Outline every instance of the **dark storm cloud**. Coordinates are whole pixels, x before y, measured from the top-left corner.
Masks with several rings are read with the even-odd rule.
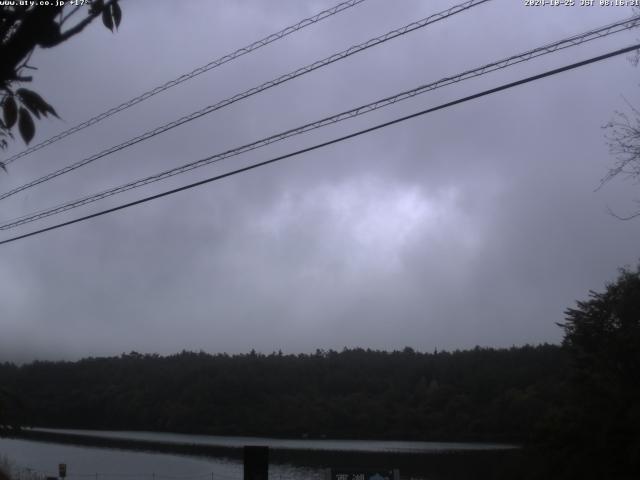
[[[559,340],[563,309],[615,276],[616,267],[637,262],[640,223],[615,221],[605,207],[630,208],[637,189],[617,181],[594,193],[610,162],[600,127],[628,100],[638,100],[638,70],[623,58],[619,58],[446,110],[328,148],[148,204],[3,247],[0,280],[1,359],[72,358],[133,350],[167,353],[185,349],[238,352],[250,350],[295,352],[356,345],[375,348],[466,348],[477,344],[498,346]],[[266,92],[3,202],[2,218],[9,218],[102,189],[241,144],[409,88],[609,22],[629,14],[628,9],[586,8],[529,9],[519,3],[498,0]],[[115,36],[97,24],[65,46],[36,55],[38,90],[61,112],[66,122],[38,123],[39,140],[321,9],[332,2],[135,2],[125,4],[122,28]],[[12,165],[10,175],[1,179],[5,190],[329,54],[449,6],[448,2],[370,2],[200,77]],[[282,153],[547,69],[630,44],[637,34],[631,32],[431,93],[386,110],[338,125],[88,207],[86,213]],[[76,217],[80,210],[49,221]]]

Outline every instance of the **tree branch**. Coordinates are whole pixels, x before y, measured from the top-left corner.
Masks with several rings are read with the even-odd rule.
[[[83,8],[82,6],[78,5],[69,12],[69,13],[62,17],[62,18],[59,24],[61,26],[72,16],[81,8]]]
[[[607,210],[610,215],[619,220],[627,221],[636,218],[640,217],[640,211],[638,211],[628,216],[621,216],[615,213],[611,208],[607,206]]]
[[[0,46],[0,57],[2,61],[0,73],[0,82],[15,80],[16,68],[28,55],[35,47],[59,33],[55,21],[55,17],[59,12],[62,7],[48,6],[49,7],[35,8],[25,12],[21,19],[18,20],[19,25],[8,41]]]
[[[56,45],[66,40],[79,33],[106,9],[110,7],[110,5],[117,0],[110,0],[104,4],[103,8],[94,12],[89,14],[86,18],[65,32],[60,34],[60,40],[54,45]]]

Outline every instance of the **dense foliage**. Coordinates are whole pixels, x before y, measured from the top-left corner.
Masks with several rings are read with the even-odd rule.
[[[111,358],[90,358],[75,362],[38,362],[21,366],[9,364],[0,365],[0,383],[26,400],[28,422],[36,426],[150,430],[226,434],[326,437],[525,440],[560,397],[568,359],[560,346],[542,345],[498,350],[477,348],[469,351],[418,353],[409,348],[393,352],[347,349],[341,352],[319,351],[311,355],[256,354],[234,355],[184,352],[166,357],[133,353]]]
[[[564,407],[555,407],[546,429],[541,429],[540,443],[544,446],[553,470],[566,472],[565,478],[640,478],[640,267],[634,271],[623,268],[616,282],[607,285],[604,292],[590,292],[590,300],[577,302],[576,307],[566,310],[566,321],[562,326],[565,332],[563,345],[571,359],[567,401]]]
[[[43,2],[28,1],[0,2],[0,150],[8,148],[8,141],[13,139],[16,129],[27,145],[35,136],[35,126],[34,119],[38,120],[49,115],[58,116],[54,108],[45,101],[38,93],[23,87],[34,79],[26,72],[32,72],[37,69],[29,64],[32,54],[36,48],[48,49],[59,45],[82,32],[96,17],[101,17],[104,25],[112,31],[119,26],[122,15],[118,0],[93,0],[74,5],[70,2],[59,1]],[[0,161],[0,167],[6,171],[5,163]]]

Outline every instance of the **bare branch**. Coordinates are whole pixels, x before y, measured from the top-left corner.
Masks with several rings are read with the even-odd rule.
[[[622,216],[617,214],[608,206],[607,207],[607,211],[610,215],[619,220],[627,221],[636,218],[640,217],[640,210],[630,215],[626,216]]]
[[[630,109],[634,116],[633,120],[624,112],[616,111],[612,120],[602,127],[607,130],[605,138],[611,154],[615,156],[616,160],[613,167],[609,169],[608,173],[601,181],[598,190],[613,178],[623,174],[628,178],[636,179],[640,178],[640,111],[629,104]]]

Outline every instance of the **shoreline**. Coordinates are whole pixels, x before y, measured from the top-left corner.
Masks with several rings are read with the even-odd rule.
[[[343,466],[344,467],[364,465],[376,468],[392,466],[407,472],[420,471],[426,467],[437,470],[459,464],[474,465],[482,471],[496,464],[510,463],[517,460],[522,454],[522,449],[517,447],[501,449],[467,450],[445,450],[429,452],[397,452],[330,450],[310,450],[287,448],[269,447],[269,462],[275,464],[289,464],[313,467]],[[19,432],[5,432],[2,436],[13,439],[87,447],[184,455],[190,456],[226,458],[232,460],[242,460],[243,447],[186,443],[178,443],[149,440],[128,439],[78,434],[23,430]]]

